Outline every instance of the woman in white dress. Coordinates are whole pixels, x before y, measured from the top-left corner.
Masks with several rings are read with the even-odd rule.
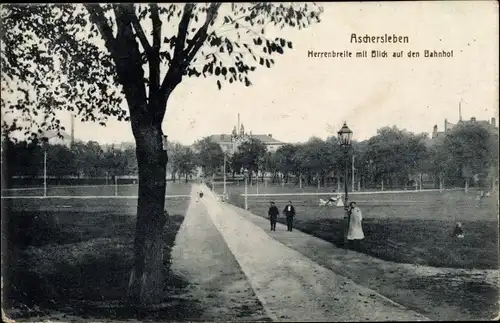
[[[359,248],[360,242],[364,239],[364,235],[362,227],[362,214],[361,210],[357,207],[355,202],[350,202],[350,216],[348,232],[347,237],[348,241],[356,248]]]

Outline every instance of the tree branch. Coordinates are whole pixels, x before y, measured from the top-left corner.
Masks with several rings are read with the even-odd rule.
[[[149,62],[149,76],[150,80],[149,91],[149,99],[151,100],[156,94],[159,89],[160,83],[160,58],[159,54],[161,45],[161,31],[162,23],[159,16],[159,9],[157,4],[150,4],[151,16],[152,23],[153,27],[153,48],[152,46]]]
[[[159,16],[159,9],[157,4],[150,4],[151,15],[153,27],[153,49],[157,50],[159,52],[161,44],[161,29],[162,23]]]
[[[105,42],[105,44],[111,55],[116,59],[118,58],[118,54],[116,46],[116,40],[113,35],[112,29],[108,24],[105,16],[104,11],[99,4],[83,4],[89,13],[91,21],[96,25],[100,32]]]
[[[197,53],[205,41],[208,35],[207,30],[210,25],[215,19],[217,15],[218,10],[222,3],[212,3],[208,9],[206,18],[205,22],[201,28],[197,32],[193,38],[185,53],[186,53],[186,65],[188,65]]]
[[[189,25],[192,13],[194,9],[195,5],[191,3],[187,3],[184,7],[183,14],[180,21],[177,34],[173,57],[169,68],[164,78],[159,90],[159,94],[162,100],[166,101],[170,93],[181,80],[183,72],[183,67],[182,65],[184,53],[184,44],[187,36],[187,32]]]
[[[179,24],[178,29],[176,40],[176,44],[174,49],[174,53],[173,62],[179,63],[182,58],[184,50],[184,46],[191,17],[195,5],[191,3],[187,3],[184,8],[183,15]]]
[[[152,48],[148,41],[143,29],[140,23],[136,14],[135,13],[135,9],[133,4],[127,4],[129,5],[125,5],[126,9],[133,27],[137,34],[142,46],[147,54],[151,53]]]

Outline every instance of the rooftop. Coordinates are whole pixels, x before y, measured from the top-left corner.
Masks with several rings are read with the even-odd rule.
[[[264,134],[245,134],[244,136],[247,138],[253,138],[261,141],[265,144],[269,145],[274,144],[284,144],[284,142],[282,142],[272,137],[271,133],[266,135]],[[210,136],[211,140],[217,143],[227,143],[231,142],[231,138],[232,138],[231,134],[215,134]]]

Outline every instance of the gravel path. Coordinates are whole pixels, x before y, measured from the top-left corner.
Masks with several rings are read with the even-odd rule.
[[[500,307],[498,294],[499,270],[472,270],[449,268],[439,268],[409,264],[403,264],[386,261],[353,251],[338,248],[328,242],[297,230],[291,233],[286,231],[285,225],[278,223],[276,232],[269,232],[269,220],[232,205],[225,206],[260,228],[274,239],[340,275],[351,279],[358,284],[368,287],[389,298],[434,320],[480,320],[491,319],[497,315]]]
[[[200,317],[183,317],[183,320],[228,321],[270,321],[243,272],[217,229],[208,215],[206,206],[197,200],[196,196],[197,190],[193,187],[191,201],[183,223],[176,237],[175,244],[172,250],[172,270],[177,274],[187,279],[190,283],[185,294],[180,298],[195,300],[204,311]]]
[[[398,304],[370,289],[357,284],[351,280],[343,277],[322,266],[272,238],[263,230],[237,213],[232,207],[217,201],[215,197],[208,189],[204,188],[206,195],[201,201],[207,207],[211,219],[224,238],[229,248],[237,260],[271,319],[275,321],[402,321],[428,320],[427,318]]]

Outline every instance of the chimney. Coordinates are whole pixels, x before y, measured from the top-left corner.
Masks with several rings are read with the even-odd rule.
[[[476,120],[476,118],[475,117],[471,117],[470,121],[471,120],[473,122],[477,121]]]
[[[495,127],[496,127],[496,122],[495,118],[491,118],[491,125]]]

